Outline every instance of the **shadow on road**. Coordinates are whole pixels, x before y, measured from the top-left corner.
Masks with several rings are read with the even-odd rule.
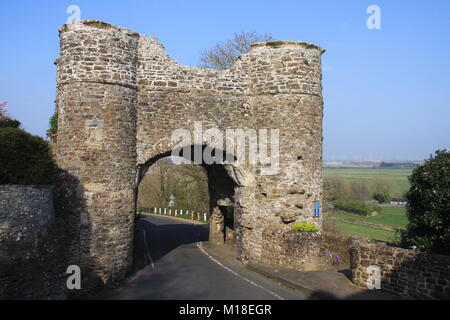
[[[193,243],[208,241],[209,233],[209,225],[189,224],[184,223],[164,224],[153,223],[143,218],[136,220],[134,247],[134,271],[140,270],[146,266],[157,261],[170,252],[180,246]]]

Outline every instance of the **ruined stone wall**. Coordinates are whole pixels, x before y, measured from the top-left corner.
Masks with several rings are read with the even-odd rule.
[[[403,296],[407,298],[420,299],[450,299],[450,256],[437,255],[399,248],[389,246],[384,243],[370,243],[363,241],[354,241],[350,250],[350,258],[352,273],[352,280],[356,284],[367,288],[367,281],[370,275],[367,269],[370,266],[378,266],[381,271],[381,290],[389,292]]]
[[[321,225],[321,219],[313,219],[313,200],[321,200],[322,133],[323,102],[321,92],[321,55],[323,50],[316,46],[298,42],[274,42],[254,45],[249,53],[243,55],[231,68],[221,71],[183,66],[168,57],[162,45],[153,38],[141,36],[139,50],[138,85],[138,122],[137,141],[138,163],[144,163],[149,159],[173,149],[170,139],[173,129],[185,129],[193,131],[194,121],[201,121],[203,131],[210,128],[227,129],[280,129],[280,172],[274,175],[264,175],[260,166],[243,165],[241,169],[247,177],[240,186],[243,190],[239,190],[235,200],[238,239],[247,259],[259,259],[261,252],[261,233],[264,225],[275,224],[284,229],[286,224],[307,219]]]
[[[64,270],[57,270],[57,260],[55,240],[53,236],[55,231],[54,226],[53,187],[39,187],[15,185],[0,185],[0,299],[29,298],[33,299],[64,298],[64,292],[61,288],[65,280],[58,278],[58,274],[62,274]]]
[[[263,228],[270,224],[287,231],[291,222],[307,220],[321,225],[321,219],[313,218],[313,201],[321,201],[322,131],[323,106],[321,80],[321,48],[308,43],[280,41],[256,44],[230,68],[222,71],[183,66],[168,57],[163,46],[155,39],[98,21],[82,21],[61,27],[61,57],[57,60],[58,72],[57,106],[60,126],[57,145],[58,163],[67,173],[61,183],[68,182],[61,198],[71,199],[63,208],[70,213],[73,235],[82,241],[73,242],[73,260],[87,261],[103,282],[113,274],[120,278],[129,264],[134,196],[133,191],[137,186],[138,169],[169,153],[175,147],[170,140],[172,131],[176,129],[186,129],[192,132],[195,121],[201,122],[203,129],[280,129],[280,171],[273,175],[264,175],[262,165],[226,165],[225,169],[236,185],[234,198],[236,243],[241,250],[241,259],[257,261],[261,258]]]

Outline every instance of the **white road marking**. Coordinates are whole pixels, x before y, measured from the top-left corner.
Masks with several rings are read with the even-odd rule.
[[[151,257],[149,248],[147,242],[146,230],[144,229],[142,229],[144,236],[144,241],[146,252],[147,255],[151,263],[151,268],[152,266],[153,271],[155,271],[155,267],[152,257]]]
[[[273,296],[279,300],[285,300],[285,299],[273,292],[254,282],[240,275],[234,271],[227,267],[217,260],[207,253],[203,248],[201,242],[197,242],[197,246],[201,251],[204,254],[210,259],[223,268],[239,278],[249,283],[254,286],[259,288],[265,291]]]

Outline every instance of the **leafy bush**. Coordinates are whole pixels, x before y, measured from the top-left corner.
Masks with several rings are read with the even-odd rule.
[[[450,255],[450,203],[449,199],[450,195],[450,152],[445,150],[437,150],[435,156],[426,161],[424,165],[417,167],[409,178],[411,186],[406,195],[407,201],[407,214],[409,222],[405,231],[401,232],[401,241],[403,246],[411,247],[414,246],[418,249],[429,252]]]
[[[313,223],[309,222],[299,222],[292,224],[291,229],[291,230],[295,231],[304,232],[313,232],[320,231],[321,229]]]
[[[54,141],[56,140],[56,138],[58,127],[58,114],[56,111],[52,116],[49,121],[49,128],[47,131],[47,136]]]
[[[374,192],[373,196],[374,197],[372,198],[380,203],[386,203],[390,201],[391,199],[391,198],[390,194],[383,192]]]
[[[357,214],[362,215],[369,215],[374,212],[378,212],[380,211],[380,207],[376,205],[369,204],[362,201],[354,200],[337,200],[333,202],[334,207],[338,209]]]
[[[375,177],[372,188],[373,190],[373,199],[377,200],[380,203],[385,203],[389,202],[392,198],[392,193],[393,187],[395,183],[393,179],[389,177],[381,176],[379,177]]]
[[[0,184],[40,185],[47,185],[53,183],[56,166],[55,166],[48,143],[38,136],[34,136],[18,128],[0,128]]]
[[[18,128],[21,124],[19,121],[11,119],[7,117],[3,118],[0,118],[0,128]]]

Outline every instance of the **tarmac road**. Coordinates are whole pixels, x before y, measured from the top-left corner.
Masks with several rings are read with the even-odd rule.
[[[207,241],[208,237],[208,226],[166,217],[154,216],[146,216],[138,221],[138,229],[145,231],[149,252],[153,263],[126,280],[120,287],[104,296],[103,299],[115,299],[126,300],[130,299],[149,300],[257,300],[293,300],[306,299],[305,295],[300,292],[283,287],[247,269],[229,265],[209,255],[203,248],[202,242]]]

